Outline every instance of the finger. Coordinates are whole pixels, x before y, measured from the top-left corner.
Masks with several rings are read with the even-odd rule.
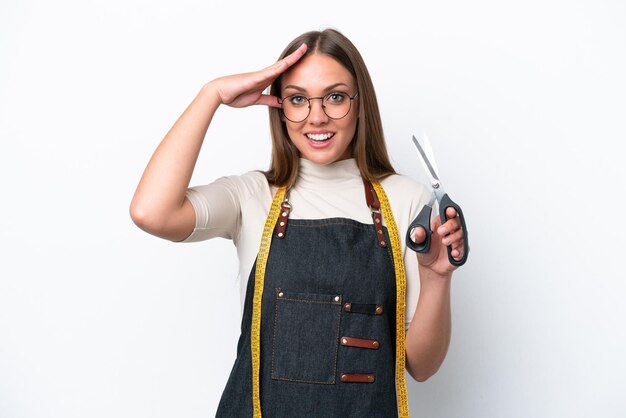
[[[422,227],[416,227],[413,231],[412,236],[413,241],[417,244],[420,244],[424,242],[427,236],[426,230]]]
[[[298,47],[295,51],[283,59],[289,66],[293,65],[296,62],[305,54],[308,48],[307,44],[305,43],[304,43]]]
[[[462,252],[457,249],[453,249],[450,254],[455,260],[460,261],[462,258]]]
[[[438,214],[431,222],[431,230],[436,233],[440,233],[438,231],[442,225],[441,222],[440,217]]]
[[[452,256],[456,259],[461,259],[465,253],[469,249],[466,249],[463,241],[462,240],[453,244],[451,254],[452,252],[456,253]]]
[[[259,87],[263,89],[268,86],[290,67],[298,61],[303,56],[307,49],[307,44],[302,44],[297,50],[270,66],[255,73],[256,74],[251,85],[255,88]],[[257,104],[266,104],[270,106],[274,106],[274,104],[263,101],[258,101]]]
[[[463,241],[463,231],[462,229],[458,229],[458,230],[446,236],[442,239],[442,243],[447,246],[449,245],[453,245],[464,242]]]
[[[268,67],[271,71],[274,76],[276,77],[286,71],[290,67],[298,61],[305,53],[307,49],[307,46],[304,42],[300,47],[290,54],[284,58],[278,61],[272,66]]]
[[[463,259],[463,253],[464,255],[467,250],[465,247],[465,243],[462,237],[462,235],[463,231],[460,231],[461,235],[461,238],[456,240],[452,242],[450,255],[457,261]]]
[[[457,212],[454,207],[453,207],[449,206],[451,207],[446,208],[446,216],[448,220],[451,219],[456,218],[457,216]]]
[[[263,94],[259,98],[257,102],[257,104],[262,105],[264,105],[277,108],[281,108],[283,106],[279,103],[278,99],[279,100],[276,96]]]
[[[460,228],[460,223],[458,220],[458,218],[454,218],[447,221],[437,229],[437,233],[441,236],[444,236],[448,234],[452,233],[456,231]]]
[[[458,219],[456,210],[452,207],[448,207],[446,210],[446,220],[442,224],[443,229],[440,228],[441,232],[438,231],[439,234],[442,235],[452,232],[457,229],[461,224],[457,221]]]

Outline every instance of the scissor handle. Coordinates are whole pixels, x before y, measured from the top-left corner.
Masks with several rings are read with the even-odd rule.
[[[469,251],[468,240],[468,235],[465,221],[462,210],[456,203],[451,200],[447,194],[444,195],[439,203],[440,216],[443,224],[448,220],[446,213],[447,208],[452,207],[456,210],[461,223],[461,227],[463,231],[464,251],[463,257],[459,260],[455,260],[451,255],[452,247],[447,245],[448,256],[449,262],[453,265],[458,267],[463,265],[467,260],[468,255]]]
[[[432,209],[431,205],[425,205],[421,210],[418,215],[409,226],[407,231],[406,238],[407,246],[417,253],[428,253],[430,249],[430,245],[432,232],[430,228],[430,220]],[[422,227],[426,232],[426,237],[424,241],[419,244],[414,241],[412,237],[412,233],[417,227]]]

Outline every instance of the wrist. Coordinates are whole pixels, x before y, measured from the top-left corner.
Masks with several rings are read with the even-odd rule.
[[[443,286],[449,286],[452,278],[452,272],[438,272],[426,267],[419,265],[419,273],[420,281],[421,285],[428,284]]]
[[[211,81],[204,84],[201,89],[199,95],[201,97],[216,107],[223,103],[219,91],[215,85],[214,81]]]

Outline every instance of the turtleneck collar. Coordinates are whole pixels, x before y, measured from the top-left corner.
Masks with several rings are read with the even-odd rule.
[[[298,176],[296,183],[296,187],[317,188],[322,188],[326,189],[333,188],[339,188],[346,185],[346,183],[361,179],[360,171],[354,158],[339,161],[326,165],[318,165],[306,159],[300,158]]]

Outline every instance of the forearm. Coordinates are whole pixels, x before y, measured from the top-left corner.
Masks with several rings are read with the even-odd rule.
[[[420,266],[420,293],[416,310],[406,335],[406,342],[407,370],[413,378],[419,381],[424,381],[435,373],[444,361],[449,346],[451,335],[451,308],[450,300],[451,274],[447,276],[441,276],[427,269]]]
[[[149,232],[171,239],[183,239],[178,231],[182,229],[191,230],[194,225],[167,225],[174,220],[189,224],[193,222],[192,216],[176,216],[177,212],[182,210],[187,189],[205,136],[213,116],[220,104],[219,96],[208,82],[178,119],[154,152],[143,174],[131,203],[131,216],[138,225]]]

